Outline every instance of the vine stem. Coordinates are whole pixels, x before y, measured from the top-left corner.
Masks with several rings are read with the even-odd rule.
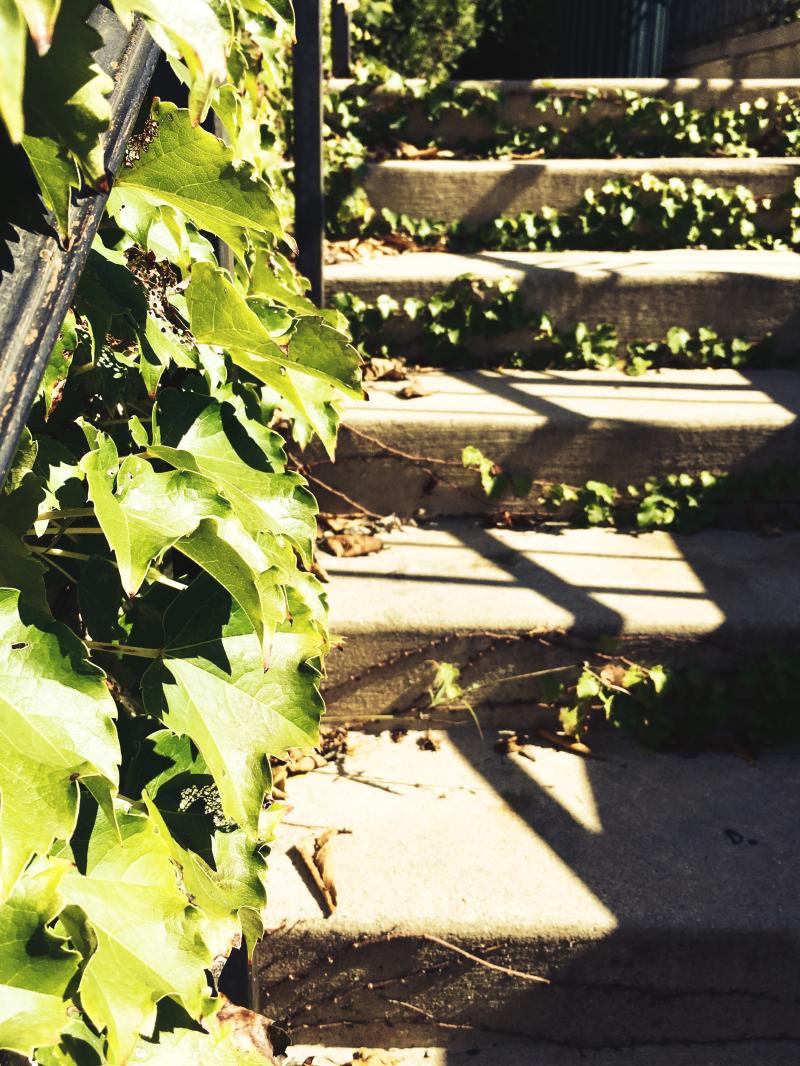
[[[90,508],[69,508],[61,510],[52,510],[39,513],[36,518],[36,522],[45,520],[54,521],[64,519],[80,517],[93,517],[95,513],[94,509]]]
[[[93,651],[97,651],[105,653],[115,653],[151,659],[161,658],[163,655],[163,649],[146,648],[142,647],[115,644],[110,642],[84,641],[86,647]]]
[[[43,547],[35,545],[28,545],[29,549],[35,553],[47,556],[58,556],[86,562],[90,561],[94,556],[85,553],[75,552],[70,550],[51,547]],[[183,592],[188,586],[184,583],[168,577],[154,568],[150,568],[147,573],[148,579],[152,581]],[[111,564],[117,566],[113,559]]]

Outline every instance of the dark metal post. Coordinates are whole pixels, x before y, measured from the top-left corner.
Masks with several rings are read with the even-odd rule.
[[[295,235],[298,247],[298,268],[311,282],[311,298],[320,307],[324,302],[323,258],[324,218],[322,127],[322,45],[321,0],[296,0],[296,41],[293,58],[294,144]]]
[[[333,76],[337,78],[349,78],[351,74],[351,49],[350,26],[350,13],[343,0],[331,0],[331,49],[332,71]]]

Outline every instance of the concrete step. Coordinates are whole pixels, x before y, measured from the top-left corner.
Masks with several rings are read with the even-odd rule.
[[[509,126],[534,128],[546,121],[559,128],[571,129],[583,121],[595,122],[622,114],[626,105],[626,94],[632,93],[672,101],[682,101],[688,107],[706,110],[737,107],[742,103],[765,99],[773,102],[781,94],[800,93],[800,78],[770,78],[746,79],[683,77],[679,78],[609,79],[599,78],[464,81],[457,83],[461,89],[476,89],[476,100],[487,90],[498,95],[498,114]],[[460,113],[455,109],[445,109],[438,121],[432,122],[426,117],[424,106],[403,94],[410,111],[410,119],[402,138],[416,144],[437,136],[446,146],[492,135],[492,125],[481,113],[481,103]],[[371,95],[371,106],[377,110],[397,103],[397,93],[393,88],[381,87]],[[572,100],[577,104],[566,113],[551,106],[537,107],[544,98]],[[342,91],[352,84],[349,80],[334,79],[330,84],[332,91]],[[412,79],[409,86],[418,93],[424,93],[426,83],[421,79]]]
[[[255,953],[254,977],[258,1006],[270,1017],[285,1021],[300,1044],[414,1048],[456,1044],[449,1062],[467,1063],[457,1049],[484,1047],[483,1063],[577,1064],[582,1048],[590,1065],[769,1064],[796,1062],[800,1029],[797,1007],[800,946],[798,819],[800,815],[800,761],[795,750],[765,754],[754,765],[720,752],[689,758],[648,753],[618,735],[608,736],[591,761],[537,745],[507,757],[471,729],[427,737],[351,734],[351,753],[334,765],[289,782],[290,810],[270,857],[270,931]],[[338,895],[338,908],[328,918],[293,849],[329,828],[340,831],[327,846],[326,872]],[[500,1044],[529,1039],[528,1057],[492,1056],[486,1031]],[[422,750],[418,741],[428,739],[439,750]]]
[[[329,290],[354,293],[369,302],[386,292],[401,302],[406,296],[428,299],[458,277],[469,273],[494,282],[510,277],[521,289],[527,307],[551,314],[560,329],[581,321],[591,325],[603,322],[615,324],[621,340],[660,339],[676,324],[691,329],[710,325],[722,335],[757,339],[787,323],[797,313],[800,276],[800,256],[792,252],[671,250],[667,251],[526,253],[490,252],[468,255],[433,252],[410,253],[336,264],[325,269]],[[473,344],[477,355],[526,348],[527,330],[489,341],[477,339]],[[405,323],[400,327],[408,356],[424,355],[424,345],[414,323]],[[790,343],[796,346],[796,327]]]
[[[368,403],[347,404],[335,463],[320,450],[304,458],[314,476],[374,513],[410,516],[422,508],[428,516],[497,511],[498,502],[485,497],[475,473],[462,468],[460,458],[463,447],[475,444],[504,469],[528,474],[539,480],[580,485],[593,478],[617,484],[640,483],[649,476],[684,471],[758,469],[777,461],[796,461],[800,439],[800,374],[792,371],[663,370],[632,378],[621,372],[588,370],[555,372],[491,371],[435,372],[412,375],[413,387],[423,395],[408,400],[397,394],[409,383],[370,382]],[[323,511],[352,511],[352,505],[341,496],[319,489]],[[501,505],[512,510],[530,509],[530,500],[504,497]]]
[[[800,160],[777,158],[702,158],[698,159],[631,159],[597,160],[546,159],[517,161],[485,160],[392,160],[368,165],[365,187],[372,205],[416,217],[476,224],[502,216],[540,210],[545,206],[561,210],[573,208],[589,188],[597,190],[609,179],[635,181],[649,173],[665,180],[676,177],[688,182],[699,178],[712,187],[734,188],[743,184],[757,197],[777,198],[792,191],[794,179],[800,175]],[[765,224],[788,217],[788,210],[762,211]]]
[[[663,1044],[626,1048],[576,1049],[538,1041],[517,1040],[476,1032],[454,1046],[442,1047],[375,1049],[321,1045],[293,1045],[289,1050],[285,1066],[422,1066],[491,1066],[796,1066],[800,1055],[800,1044],[796,1041],[749,1041],[694,1045],[667,1046]]]
[[[383,536],[384,550],[370,556],[339,558],[325,555],[332,630],[345,640],[327,656],[329,713],[351,719],[406,712],[420,706],[433,675],[430,660],[451,661],[462,667],[464,684],[482,682],[478,700],[487,722],[505,726],[513,715],[529,726],[535,714],[536,682],[508,681],[510,677],[553,666],[576,665],[594,656],[599,641],[614,638],[618,653],[640,662],[695,665],[722,672],[741,664],[741,656],[792,648],[800,637],[800,602],[797,571],[800,534],[767,537],[733,531],[715,530],[680,537],[662,531],[630,536],[605,529],[566,529],[559,534],[482,527],[476,520],[450,520],[428,528],[407,527]]]

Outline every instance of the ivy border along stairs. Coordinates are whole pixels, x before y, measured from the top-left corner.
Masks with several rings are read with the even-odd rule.
[[[40,263],[17,254],[3,276],[4,316],[20,305],[29,318],[3,360],[4,412],[20,400],[3,443],[19,440],[0,500],[3,754],[0,764],[0,920],[5,948],[0,964],[0,1046],[43,1065],[84,1062],[247,1063],[273,1061],[269,1023],[229,1003],[216,987],[230,950],[245,940],[250,951],[261,933],[267,848],[283,808],[271,802],[270,757],[318,741],[322,658],[328,645],[324,590],[310,571],[317,507],[302,478],[288,468],[283,439],[270,426],[279,413],[301,443],[317,434],[333,453],[340,399],[360,395],[359,357],[342,332],[339,313],[317,311],[291,266],[286,194],[276,164],[284,130],[279,100],[293,21],[289,3],[252,0],[218,6],[199,0],[161,6],[146,0],[114,0],[112,14],[85,1],[8,2],[0,13],[4,53],[0,98],[6,153],[28,193],[35,178],[48,213],[33,198],[8,205],[24,253],[38,252]],[[136,92],[129,92],[126,65],[149,33],[187,87],[188,108],[155,99],[122,152],[155,55],[147,45]],[[100,49],[99,25],[125,45],[116,17],[131,33],[126,56]],[[218,266],[215,240],[231,249],[231,270]],[[210,112],[221,125],[224,142],[199,125]]]

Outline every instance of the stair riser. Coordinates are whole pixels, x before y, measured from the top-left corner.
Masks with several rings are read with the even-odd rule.
[[[339,721],[366,721],[385,714],[409,721],[430,706],[427,692],[436,670],[431,662],[452,662],[460,668],[462,686],[481,685],[469,698],[485,730],[514,728],[529,731],[538,727],[558,728],[556,712],[538,706],[539,691],[536,679],[503,680],[524,674],[564,667],[571,668],[564,676],[575,678],[586,661],[599,671],[607,661],[595,653],[600,642],[613,634],[600,628],[569,633],[544,629],[532,632],[492,630],[467,634],[435,632],[355,633],[334,615],[331,626],[345,643],[330,653],[327,662],[328,679],[324,688],[328,716]],[[662,665],[669,669],[698,669],[709,675],[730,673],[745,660],[775,651],[791,653],[797,645],[800,629],[787,631],[776,626],[754,627],[735,633],[724,631],[704,636],[697,633],[633,634],[615,638],[615,654],[643,665]],[[430,712],[437,727],[471,726],[467,711],[442,709]],[[475,597],[495,596],[497,590],[475,587]],[[447,590],[433,585],[432,596],[445,597]],[[653,628],[657,628],[658,618],[654,615]]]
[[[681,259],[687,265],[681,274],[655,271],[625,274],[604,263],[605,253],[598,253],[596,270],[561,269],[555,256],[531,268],[519,270],[514,256],[497,253],[490,257],[458,257],[449,274],[432,270],[415,275],[390,269],[382,271],[380,261],[370,264],[370,271],[333,268],[328,272],[330,292],[348,291],[371,303],[386,292],[399,301],[411,296],[428,300],[461,274],[471,272],[492,278],[513,277],[520,287],[527,309],[548,312],[561,330],[582,321],[590,325],[607,322],[616,326],[621,343],[644,339],[659,340],[676,324],[692,331],[707,325],[726,337],[736,336],[757,340],[786,323],[798,308],[798,278],[766,276],[754,271],[715,273],[691,271],[691,259]],[[475,357],[488,358],[507,351],[525,351],[530,339],[527,329],[490,339],[477,338],[465,344]],[[415,321],[402,320],[394,331],[396,350],[410,358],[426,359],[426,341]]]
[[[484,968],[413,935],[374,942],[354,929],[351,936],[300,925],[270,936],[257,958],[258,1007],[271,1017],[296,1016],[290,1027],[298,1043],[321,1040],[378,1046],[411,1046],[427,1042],[445,1043],[464,1036],[464,1026],[584,1048],[684,1042],[697,1044],[731,1040],[744,1033],[750,1040],[800,1037],[800,1025],[794,1005],[798,945],[790,939],[687,931],[681,938],[621,929],[603,941],[581,941],[568,934],[527,940],[487,932],[488,939],[461,939],[438,929],[439,935],[501,966],[549,977],[550,986],[537,985]]]
[[[513,163],[495,162],[466,163],[426,161],[369,165],[364,185],[372,206],[379,210],[385,208],[414,217],[448,221],[459,220],[474,224],[527,211],[540,211],[544,206],[567,211],[579,203],[587,189],[599,189],[608,179],[637,181],[646,172],[665,180],[676,176],[688,182],[697,177],[713,187],[733,188],[743,184],[758,198],[777,198],[791,193],[793,180],[800,172],[800,163],[789,162],[760,165],[758,161],[725,161],[710,160],[669,162],[663,160],[625,161],[615,160],[610,162],[551,160]],[[757,222],[776,232],[788,223],[788,208],[776,206],[758,213]]]
[[[745,101],[754,101],[760,98],[774,99],[780,92],[800,91],[800,79],[771,79],[734,82],[724,79],[704,82],[694,79],[620,79],[609,83],[596,79],[536,80],[532,82],[475,82],[500,92],[499,118],[510,127],[535,128],[545,122],[557,128],[571,129],[585,121],[595,123],[624,113],[625,101],[618,90],[626,90],[671,101],[682,100],[690,108],[715,109],[735,107]],[[439,120],[430,122],[421,104],[411,103],[410,120],[403,132],[403,137],[413,143],[426,143],[432,136],[449,146],[493,136],[493,125],[476,113],[459,114],[447,109]],[[585,113],[576,105],[565,116],[550,106],[543,109],[534,106],[544,93],[581,100],[588,91],[598,89],[600,94]],[[397,97],[389,90],[380,90],[373,97],[375,111],[392,104]],[[344,86],[347,82],[333,82],[332,87]]]
[[[461,515],[529,511],[536,506],[540,492],[536,489],[521,499],[507,493],[498,499],[489,499],[481,488],[477,473],[455,465],[442,466],[424,460],[437,458],[458,463],[464,446],[475,445],[506,470],[527,474],[540,481],[582,485],[591,478],[616,485],[641,484],[647,477],[682,472],[697,474],[704,470],[737,471],[761,469],[774,462],[796,462],[800,437],[799,429],[712,427],[704,428],[618,423],[555,424],[506,431],[481,424],[470,425],[440,423],[410,425],[403,433],[379,423],[358,426],[372,437],[420,459],[416,462],[385,452],[379,446],[342,429],[336,463],[331,463],[318,448],[308,459],[313,474],[334,492],[317,487],[321,511],[350,514],[354,502],[367,511],[410,517],[422,510],[428,516]]]

